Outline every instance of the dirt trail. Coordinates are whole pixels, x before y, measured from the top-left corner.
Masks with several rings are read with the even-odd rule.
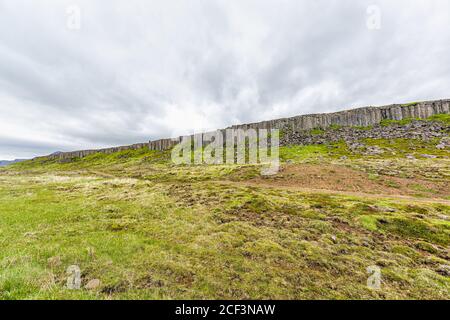
[[[234,185],[241,186],[288,190],[305,193],[314,193],[347,196],[352,196],[361,198],[378,199],[382,199],[420,203],[429,203],[450,205],[450,200],[445,199],[450,196],[449,182],[436,182],[419,179],[404,178],[383,176],[379,179],[374,181],[369,178],[367,173],[346,167],[337,165],[331,165],[297,164],[284,167],[278,175],[272,178],[257,177],[242,181],[220,180],[210,181],[219,184]],[[87,171],[88,173],[108,179],[121,178],[120,175],[108,173],[92,169]],[[418,184],[432,191],[433,192],[423,193],[421,197],[415,196],[419,192],[413,188]]]
[[[228,182],[248,186],[269,188],[291,190],[310,193],[320,193],[344,195],[370,198],[375,199],[392,199],[419,202],[450,204],[450,181],[433,181],[415,177],[409,178],[396,177],[380,175],[375,178],[371,177],[365,172],[344,166],[331,164],[326,165],[320,164],[292,164],[294,165],[283,166],[279,173],[275,176],[271,177],[256,177],[248,179]]]
[[[219,184],[240,186],[247,187],[257,187],[262,188],[283,190],[294,191],[305,193],[315,193],[332,195],[351,196],[363,198],[378,199],[401,201],[405,201],[419,203],[428,203],[450,205],[450,200],[448,200],[437,198],[419,198],[410,196],[390,194],[375,194],[360,192],[319,189],[305,187],[293,186],[286,186],[284,185],[276,186],[270,183],[266,184],[260,182],[244,181],[214,181]]]

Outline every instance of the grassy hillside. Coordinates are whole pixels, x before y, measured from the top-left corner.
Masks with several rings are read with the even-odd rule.
[[[269,178],[260,176],[257,165],[177,166],[170,163],[170,153],[145,150],[127,151],[109,155],[97,154],[67,162],[42,159],[20,163],[0,171],[0,299],[86,298],[103,299],[143,298],[158,299],[324,299],[391,299],[448,299],[450,295],[450,150],[436,149],[436,141],[396,139],[364,141],[368,145],[375,145],[386,151],[378,155],[351,153],[343,142],[330,145],[288,146],[281,149],[282,168],[279,174]],[[93,279],[99,279],[101,284],[90,289],[70,290],[66,288],[67,268],[72,265],[80,266],[83,286]],[[380,290],[367,288],[367,267],[374,265],[381,267],[382,282]]]

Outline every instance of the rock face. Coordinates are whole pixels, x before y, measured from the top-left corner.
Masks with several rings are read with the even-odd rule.
[[[326,128],[333,125],[344,126],[368,126],[378,124],[383,120],[400,120],[412,118],[419,118],[424,119],[436,114],[450,113],[450,100],[446,100],[430,101],[410,104],[406,105],[393,105],[378,107],[367,107],[338,112],[325,114],[317,114],[298,116],[289,118],[274,120],[257,123],[233,126],[232,128],[280,128],[290,127],[292,131],[307,130],[317,128]]]
[[[447,136],[450,131],[450,127],[440,122],[424,121],[416,120],[405,125],[393,124],[388,126],[376,125],[369,127],[362,128],[358,127],[344,127],[328,129],[318,134],[314,134],[311,130],[291,131],[285,131],[285,134],[281,137],[280,145],[297,144],[295,145],[319,144],[342,141],[346,141],[350,148],[357,148],[358,140],[369,138],[379,138],[390,139],[403,138],[429,140],[435,138],[441,138],[438,148],[445,149],[447,146]]]
[[[63,160],[75,158],[81,158],[92,154],[101,153],[109,154],[121,151],[128,150],[137,150],[143,148],[148,147],[148,143],[139,143],[134,145],[115,147],[111,148],[99,149],[87,150],[68,152],[62,152],[55,154],[47,156],[48,159],[58,159]]]
[[[325,114],[312,114],[248,124],[236,125],[229,128],[236,129],[282,129],[291,132],[300,132],[316,128],[327,128],[331,126],[371,126],[379,124],[383,120],[400,120],[412,118],[418,118],[423,119],[436,114],[446,114],[450,113],[450,99],[441,100],[421,102],[404,105],[399,104],[377,107],[367,107]],[[182,137],[173,139],[163,139],[126,146],[95,150],[87,150],[71,152],[67,152],[49,156],[46,158],[62,160],[81,157],[96,153],[113,153],[118,151],[138,149],[146,147],[152,150],[167,150],[177,144]]]

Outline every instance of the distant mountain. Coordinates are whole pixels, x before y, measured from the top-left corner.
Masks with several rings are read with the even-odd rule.
[[[0,160],[0,167],[6,166],[14,163],[21,162],[26,160],[28,159],[16,159],[14,160],[10,160],[12,161],[6,160]]]

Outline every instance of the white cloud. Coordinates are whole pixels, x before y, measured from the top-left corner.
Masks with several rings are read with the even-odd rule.
[[[450,4],[447,0],[393,1],[320,0],[316,1],[279,0],[209,1],[168,1],[120,0],[102,1],[0,0],[0,158],[30,157],[51,152],[127,144],[234,124],[316,112],[325,112],[366,105],[440,98],[446,98],[450,82],[450,31],[448,27]],[[368,5],[378,5],[381,11],[381,30],[369,30],[366,26]],[[81,30],[68,30],[66,8],[75,4],[81,9]]]

